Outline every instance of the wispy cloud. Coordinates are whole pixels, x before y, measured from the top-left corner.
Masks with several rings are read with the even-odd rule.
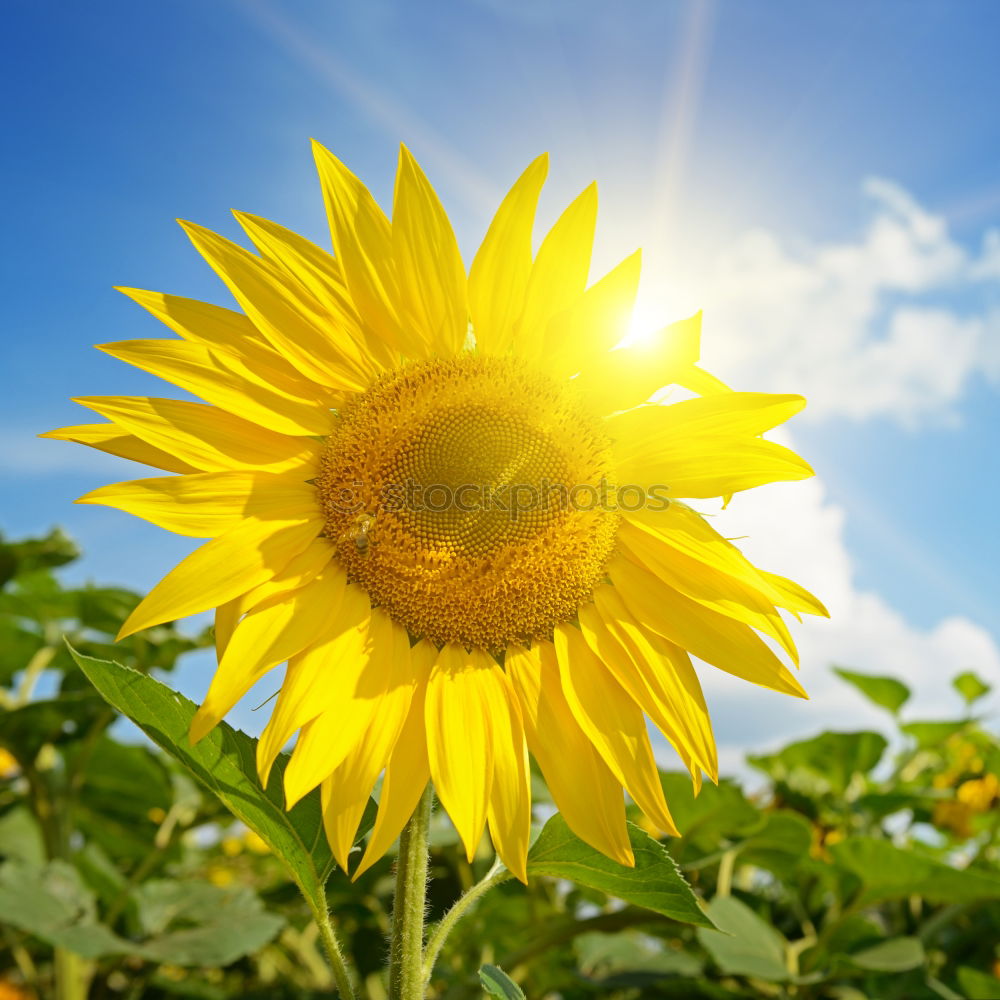
[[[705,363],[738,386],[805,393],[811,403],[803,419],[888,417],[907,427],[955,421],[958,402],[976,377],[997,380],[1000,374],[1000,311],[995,307],[1000,286],[1000,233],[988,231],[979,252],[969,251],[952,237],[945,217],[930,213],[899,184],[871,177],[862,187],[868,202],[868,220],[855,239],[793,244],[764,229],[748,231],[709,259],[681,261],[687,278],[676,283],[685,286],[693,307],[703,306],[711,336],[705,339]]]

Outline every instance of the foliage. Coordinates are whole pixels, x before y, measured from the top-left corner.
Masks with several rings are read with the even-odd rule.
[[[911,693],[901,681],[837,668],[845,683],[886,711],[887,732],[828,732],[748,759],[761,777],[753,794],[728,779],[694,796],[687,775],[665,772],[661,779],[682,837],[660,840],[634,812],[630,832],[637,865],[631,871],[605,859],[573,836],[536,781],[538,834],[529,859],[530,887],[496,876],[445,941],[428,993],[444,1000],[489,997],[730,1000],[793,996],[799,1000],[899,1000],[1000,997],[1000,741],[973,713],[990,688],[968,670],[956,677],[956,715],[948,721],[900,719]],[[70,540],[57,532],[0,548],[0,997],[72,1000],[264,997],[297,1000],[332,995],[332,976],[324,962],[313,911],[327,905],[360,977],[362,996],[382,1000],[392,861],[382,861],[353,883],[329,859],[315,795],[285,814],[279,772],[265,791],[255,781],[253,739],[225,725],[193,749],[185,737],[193,705],[154,677],[210,641],[162,625],[115,646],[112,636],[138,596],[117,588],[65,586],[54,572],[78,556]],[[490,868],[488,842],[470,866],[443,815],[432,818],[430,931]],[[135,721],[142,733],[116,721],[118,711]]]

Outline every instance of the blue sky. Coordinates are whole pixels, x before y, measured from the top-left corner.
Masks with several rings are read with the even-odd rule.
[[[647,248],[643,290],[650,314],[704,307],[706,352],[740,388],[803,389],[818,402],[791,435],[820,473],[822,487],[800,518],[802,543],[770,564],[845,593],[837,634],[818,633],[807,667],[819,672],[831,656],[853,656],[861,669],[879,670],[880,652],[907,649],[917,677],[930,678],[943,648],[955,653],[939,670],[996,669],[999,542],[993,519],[998,478],[995,435],[1000,422],[1000,247],[987,235],[1000,226],[1000,117],[986,112],[1000,97],[995,48],[1000,9],[989,0],[869,3],[517,0],[319,2],[315,0],[74,4],[14,0],[5,7],[3,88],[9,100],[3,162],[8,260],[2,275],[4,395],[0,402],[0,529],[14,537],[62,524],[85,545],[78,575],[147,588],[191,545],[117,512],[70,505],[70,499],[110,479],[134,477],[123,465],[60,443],[34,441],[36,431],[88,419],[69,396],[171,391],[91,349],[98,342],[157,335],[156,324],[111,288],[131,285],[227,302],[224,291],[172,220],[186,217],[236,237],[230,207],[267,215],[325,243],[324,220],[307,139],[321,139],[388,201],[399,140],[411,147],[438,188],[469,258],[499,195],[540,150],[553,154],[542,221],[595,177],[601,192],[597,263],[608,267],[637,244]],[[831,720],[815,701],[778,725],[809,730]],[[719,688],[719,738],[738,704]],[[197,696],[207,680],[193,674],[184,681]]]

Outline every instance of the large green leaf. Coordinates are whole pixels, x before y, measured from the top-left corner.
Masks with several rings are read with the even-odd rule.
[[[194,747],[188,739],[188,727],[197,707],[192,702],[154,679],[116,663],[87,657],[74,652],[77,663],[104,698],[139,726],[158,745],[176,759],[219,798],[231,813],[259,835],[282,862],[315,907],[324,905],[323,886],[334,863],[324,834],[318,791],[309,795],[289,812],[283,806],[283,773],[288,759],[283,755],[276,764],[267,790],[262,789],[256,776],[255,757],[256,741],[223,723]],[[375,806],[370,802],[358,836],[372,828]]]
[[[121,937],[98,921],[94,895],[71,864],[57,860],[41,866],[12,861],[0,866],[0,909],[9,923],[54,945],[91,959],[128,953],[151,961],[190,966],[225,965],[264,946],[285,925],[283,917],[265,912],[259,898],[248,888],[225,890],[203,882],[156,881],[143,884],[133,893],[140,919],[142,940],[134,941]]]
[[[881,734],[869,731],[843,733],[825,732],[814,738],[794,743],[771,755],[748,756],[749,763],[778,781],[784,782],[794,789],[811,795],[826,794],[843,795],[855,774],[867,775],[880,760],[887,746],[887,741]]]
[[[866,970],[891,972],[900,972],[917,968],[924,963],[926,956],[920,939],[913,937],[900,937],[885,941],[848,956],[851,963]]]
[[[248,888],[223,889],[202,881],[153,880],[145,883],[134,891],[133,898],[143,931],[151,937],[142,944],[142,955],[153,960],[187,966],[226,965],[245,955],[257,950],[273,938],[284,925],[283,917],[265,911],[259,898]]]
[[[1000,877],[987,872],[970,869],[961,870],[895,846],[889,841],[863,837],[852,837],[829,848],[837,866],[852,872],[862,882],[862,893],[859,903],[870,903],[919,895],[931,903],[956,903],[980,900],[1000,900]]]
[[[705,783],[698,795],[694,795],[691,779],[687,773],[663,772],[660,776],[665,795],[670,807],[671,813],[684,840],[697,843],[708,841],[707,846],[714,850],[720,837],[736,838],[744,836],[761,823],[760,813],[744,796],[739,787],[724,778],[717,785]]]
[[[0,910],[6,922],[43,940],[56,947],[62,947],[88,958],[125,953],[132,947],[97,920],[94,896],[83,883],[74,867],[66,862],[57,860],[41,866],[19,861],[9,861],[0,867]]]
[[[784,879],[792,878],[800,860],[808,856],[812,838],[812,829],[809,821],[799,814],[789,810],[777,810],[766,814],[763,825],[738,845],[740,862],[753,865],[770,871]]]
[[[971,1000],[996,1000],[1000,995],[1000,978],[985,972],[969,967],[959,967],[957,974],[958,983],[962,991],[961,995]]]
[[[662,845],[633,824],[629,824],[628,830],[636,865],[632,868],[618,864],[585,843],[572,833],[561,815],[556,814],[546,824],[529,853],[528,874],[554,876],[594,889],[685,923],[711,927],[712,923],[704,914],[695,895],[670,856]]]
[[[840,667],[834,667],[834,672],[861,692],[870,701],[894,714],[904,705],[911,695],[910,689],[900,681],[892,677],[872,675],[856,672]]]
[[[775,982],[782,982],[790,978],[785,959],[785,939],[743,902],[733,897],[715,897],[708,906],[708,914],[720,930],[699,928],[696,935],[724,974],[749,976]]]

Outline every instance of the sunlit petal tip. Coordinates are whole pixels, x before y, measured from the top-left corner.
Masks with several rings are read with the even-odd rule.
[[[189,729],[189,740],[191,745],[195,746],[217,726],[221,720],[221,716],[208,708],[206,704],[202,704],[192,719]]]

